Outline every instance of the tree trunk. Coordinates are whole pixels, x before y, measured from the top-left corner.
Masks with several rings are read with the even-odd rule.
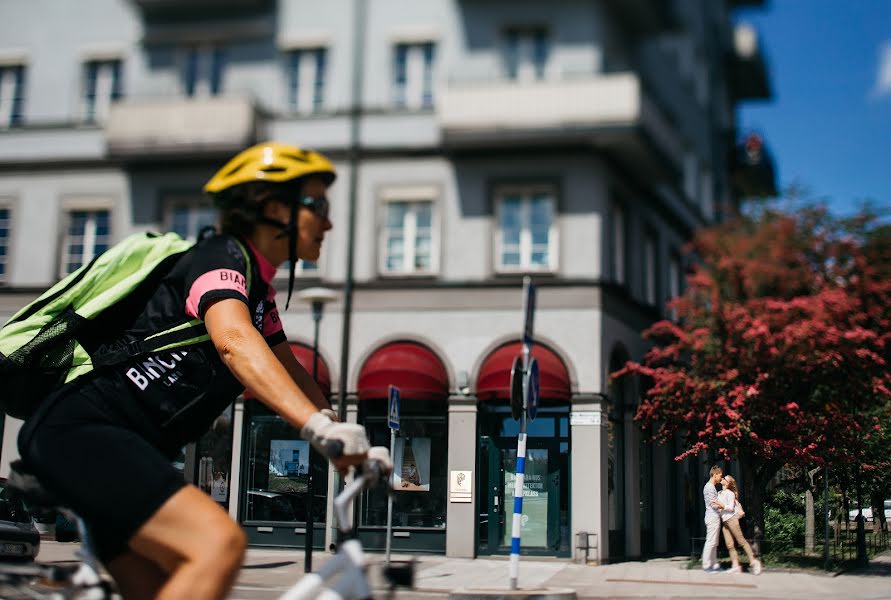
[[[805,531],[805,554],[811,554],[815,552],[815,524],[814,495],[815,487],[814,476],[819,472],[819,468],[805,471],[806,479],[806,489],[805,500],[806,508]]]

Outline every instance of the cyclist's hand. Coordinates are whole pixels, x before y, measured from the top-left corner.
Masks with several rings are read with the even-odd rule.
[[[351,466],[361,464],[366,458],[369,447],[367,434],[363,426],[352,423],[340,423],[332,421],[327,415],[320,412],[312,415],[301,430],[301,437],[309,442],[319,451],[331,461],[340,473],[345,475]]]
[[[374,463],[380,471],[381,477],[384,479],[388,478],[393,472],[393,465],[388,447],[377,446],[369,449],[367,455],[367,459],[364,464]]]

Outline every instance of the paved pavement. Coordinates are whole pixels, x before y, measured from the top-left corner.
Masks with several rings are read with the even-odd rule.
[[[520,566],[520,588],[570,588],[576,591],[579,599],[647,599],[670,600],[718,598],[777,600],[891,600],[891,552],[887,552],[872,561],[868,570],[835,575],[801,571],[775,571],[767,569],[760,575],[720,573],[711,574],[686,569],[687,557],[679,557],[597,566],[583,566],[563,560],[522,558]],[[448,599],[449,593],[464,588],[508,588],[508,562],[506,558],[455,559],[442,556],[416,556],[417,566],[415,589],[398,591],[394,596],[399,600]],[[231,600],[271,600],[278,597],[303,574],[303,554],[301,550],[250,548]],[[46,562],[71,560],[78,544],[43,541],[39,559]],[[327,553],[316,552],[312,565],[316,569],[332,556]],[[372,569],[372,580],[376,589],[383,590],[379,569]],[[375,563],[381,563],[384,556],[376,554],[370,556]],[[408,555],[394,555],[393,560],[410,560]]]

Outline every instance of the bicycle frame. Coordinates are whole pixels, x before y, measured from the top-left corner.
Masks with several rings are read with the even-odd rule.
[[[294,586],[283,595],[280,600],[342,600],[371,598],[371,588],[367,579],[367,562],[360,540],[350,539],[341,544],[335,556],[321,567],[317,573],[308,573]],[[334,500],[334,507],[338,530],[345,535],[351,534],[353,530],[347,509],[359,493],[380,479],[380,469],[371,468],[353,480]]]

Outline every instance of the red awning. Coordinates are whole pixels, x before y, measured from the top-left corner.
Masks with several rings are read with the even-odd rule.
[[[294,343],[290,343],[290,349],[301,365],[311,376],[313,369],[313,352],[311,348],[302,344]],[[330,375],[328,367],[321,354],[318,359],[318,365],[317,382],[326,397],[331,396],[331,386]],[[247,398],[252,398],[253,394],[247,390],[244,395]]]
[[[490,354],[481,367],[477,382],[476,395],[481,400],[509,400],[511,368],[515,357],[522,355],[522,344],[518,341],[500,347]],[[540,372],[540,397],[544,399],[563,400],[568,401],[571,396],[570,378],[565,364],[554,352],[540,345],[533,345],[532,356],[538,361]]]
[[[313,368],[313,349],[302,344],[291,343],[290,347],[294,355],[307,372],[312,376]],[[316,380],[326,397],[331,395],[331,386],[330,373],[327,365],[321,355],[318,358],[318,371]]]
[[[388,397],[388,385],[394,385],[400,388],[402,398],[424,400],[440,400],[448,397],[449,387],[447,372],[442,362],[431,350],[417,343],[405,342],[396,342],[384,346],[375,351],[365,362],[361,369],[358,381],[358,398],[364,400]]]

